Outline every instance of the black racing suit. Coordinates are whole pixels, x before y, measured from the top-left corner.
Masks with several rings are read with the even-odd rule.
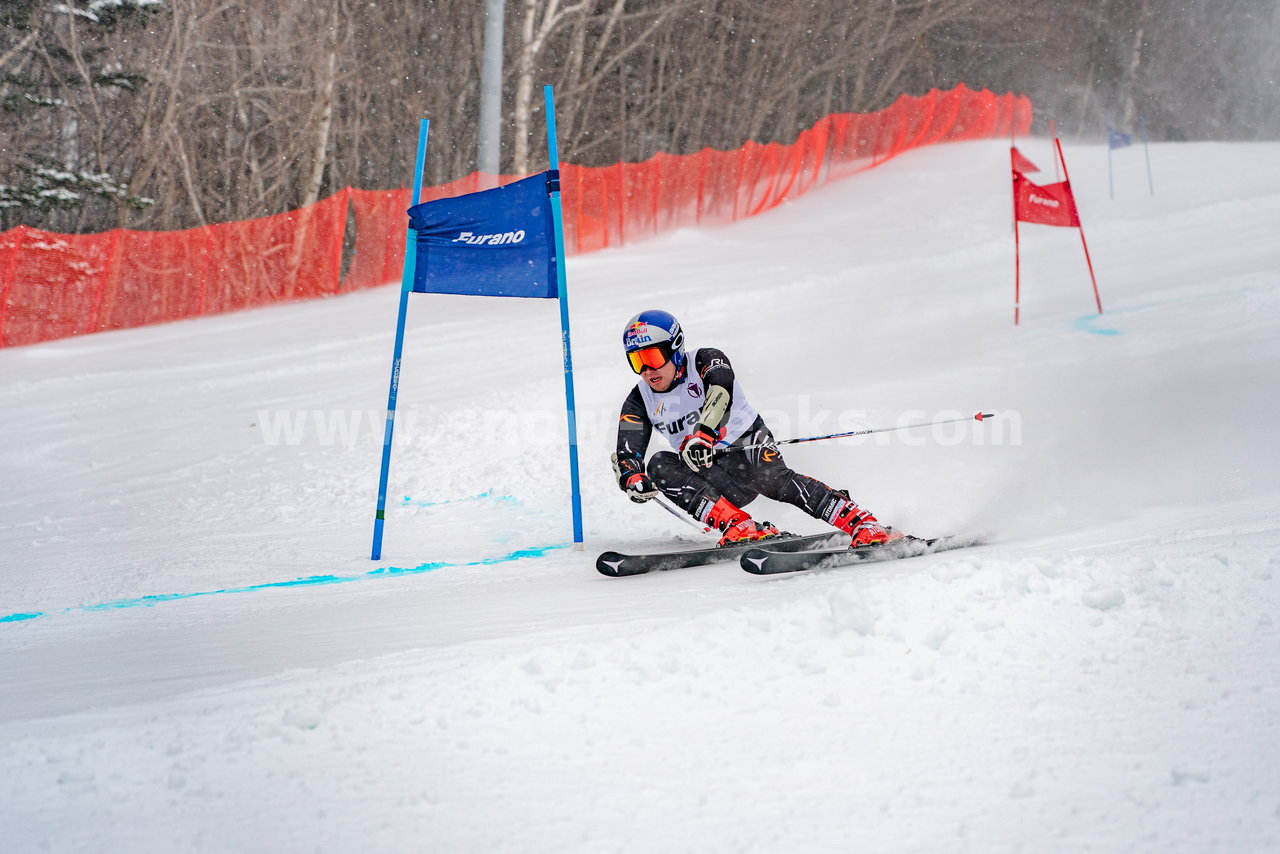
[[[784,461],[774,437],[760,416],[752,425],[726,449],[718,450],[711,468],[692,471],[674,451],[659,451],[651,457],[644,469],[664,495],[699,521],[706,521],[706,515],[722,496],[738,507],[744,507],[760,495],[796,506],[815,518],[829,522],[848,499],[848,494],[790,469]],[[653,427],[639,389],[634,387],[622,407],[617,440],[618,459],[624,470],[639,471],[653,432]],[[697,351],[695,367],[706,386],[719,385],[734,394],[735,375],[727,357],[718,349],[704,348]],[[677,392],[682,385],[679,374],[670,392]]]

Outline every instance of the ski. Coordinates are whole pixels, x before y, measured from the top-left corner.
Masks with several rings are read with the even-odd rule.
[[[759,575],[766,575],[836,567],[868,562],[896,560],[976,545],[982,540],[952,536],[929,539],[907,536],[887,543],[849,548],[823,548],[807,550],[781,550],[759,545],[746,550],[740,557],[740,564],[745,571]]]
[[[613,551],[604,552],[597,558],[596,567],[601,574],[612,577],[620,577],[644,574],[656,570],[661,571],[685,568],[738,559],[749,551],[758,550],[761,542],[767,542],[771,552],[781,553],[821,547],[831,540],[848,536],[838,531],[804,536],[786,535],[764,541],[757,541],[740,545],[704,548],[662,553],[636,554],[625,554]]]

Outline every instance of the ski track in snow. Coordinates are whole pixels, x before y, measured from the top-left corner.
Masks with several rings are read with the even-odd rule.
[[[1106,312],[1098,317],[1075,231],[1023,227],[1022,326],[1013,327],[1007,145],[990,141],[919,150],[751,220],[570,260],[569,273],[587,532],[586,553],[571,550],[557,307],[549,302],[417,296],[410,304],[384,558],[367,560],[397,289],[0,351],[0,567],[0,847],[18,852],[453,851],[519,852],[1064,851],[1258,852],[1280,850],[1280,455],[1275,452],[1280,344],[1280,144],[1153,145],[1156,197],[1138,160],[1118,152],[1116,200],[1107,198],[1105,147],[1066,147]],[[995,410],[997,421],[789,447],[793,467],[848,489],[882,519],[919,534],[985,531],[986,545],[895,562],[760,579],[727,564],[614,580],[593,571],[599,550],[669,548],[700,535],[661,511],[633,505],[615,489],[607,464],[618,407],[631,380],[616,341],[627,317],[648,306],[676,312],[694,344],[721,345],[780,437]],[[822,530],[800,512],[759,499],[751,511],[802,533]],[[1019,145],[1032,159],[1049,160],[1044,139]]]

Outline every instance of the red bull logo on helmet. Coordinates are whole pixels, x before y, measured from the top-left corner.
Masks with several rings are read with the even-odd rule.
[[[649,332],[649,325],[642,321],[637,321],[629,326],[624,334],[624,340],[626,348],[631,348],[638,347],[642,345],[652,343],[653,339]]]

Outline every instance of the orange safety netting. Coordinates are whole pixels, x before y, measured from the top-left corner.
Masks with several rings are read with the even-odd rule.
[[[119,229],[99,234],[69,235],[46,232],[22,226],[0,234],[0,346],[22,345],[95,331],[125,328],[339,292],[343,232],[350,192],[346,189],[310,207],[264,218],[169,232],[148,232]]]
[[[89,332],[135,326],[377,286],[399,279],[410,190],[370,191],[347,188],[307,208],[264,218],[172,232],[113,231],[90,235],[63,235],[22,226],[0,234],[0,346],[23,345]],[[647,238],[673,228],[732,221],[759,214],[824,182],[872,167],[909,149],[941,142],[1027,134],[1033,115],[1026,97],[975,92],[961,85],[949,91],[902,97],[889,108],[870,114],[834,114],[821,120],[788,145],[749,143],[734,151],[706,150],[690,155],[659,154],[644,162],[595,168],[564,165],[561,171],[566,252],[583,253]],[[476,174],[424,190],[423,201],[480,190],[484,176]],[[349,270],[341,274],[348,205],[354,210],[355,237]]]

